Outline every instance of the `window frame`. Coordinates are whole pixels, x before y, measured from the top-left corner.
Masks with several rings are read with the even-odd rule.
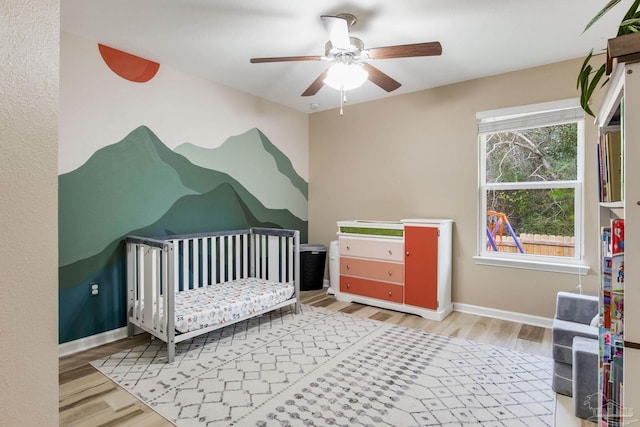
[[[547,271],[583,275],[588,274],[589,266],[584,263],[584,174],[585,152],[585,115],[579,104],[579,98],[479,112],[475,115],[478,122],[477,134],[478,142],[478,201],[477,254],[474,258],[476,264]],[[555,188],[574,188],[574,229],[575,245],[573,257],[555,256],[547,256],[527,254],[498,252],[487,250],[487,191],[496,190],[552,189]],[[576,180],[486,183],[486,135],[495,133],[543,127],[569,123],[577,123]]]

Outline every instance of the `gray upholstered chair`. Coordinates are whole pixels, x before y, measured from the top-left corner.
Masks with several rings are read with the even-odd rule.
[[[575,415],[585,419],[593,416],[593,408],[597,408],[598,376],[598,327],[590,325],[598,312],[598,297],[566,292],[559,292],[557,296],[555,316],[552,329],[552,356],[554,361],[553,370],[552,389],[558,393],[573,397]]]

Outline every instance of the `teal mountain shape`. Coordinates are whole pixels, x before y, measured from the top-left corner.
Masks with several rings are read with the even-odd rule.
[[[204,195],[226,183],[236,193],[236,203],[242,202],[260,223],[269,221],[264,215],[272,210],[267,208],[241,184],[228,174],[196,165],[183,156],[166,147],[147,126],[140,126],[127,135],[122,141],[98,150],[86,163],[76,170],[59,176],[59,265],[63,267],[100,253],[113,242],[135,229],[141,229],[159,220],[177,200],[190,195]],[[306,235],[306,216],[297,218],[299,223],[305,224],[304,233]],[[252,162],[250,158],[244,160],[246,168],[252,168]],[[183,221],[189,223],[188,214]],[[297,216],[288,211],[292,218]],[[275,164],[287,163],[281,160]],[[284,209],[274,209],[280,213]],[[286,228],[286,224],[279,225]]]
[[[59,298],[59,339],[62,343],[122,327],[126,325],[126,262],[125,247],[122,234],[115,239],[98,254],[81,260],[72,264],[60,267],[59,272],[60,289]],[[287,210],[278,210],[268,209],[261,205],[249,194],[240,195],[230,183],[222,183],[210,192],[185,196],[176,201],[167,212],[155,222],[144,227],[130,230],[125,233],[153,237],[159,237],[167,235],[238,229],[244,229],[254,226],[297,229],[301,231],[301,241],[307,242],[307,222],[296,217]],[[100,283],[101,297],[91,297],[89,291],[90,283]],[[253,204],[254,210],[250,209]]]
[[[268,207],[287,207],[293,214],[306,221],[308,212],[308,183],[298,175],[288,157],[283,154],[259,129],[254,128],[244,133],[228,138],[221,146],[212,149],[201,147],[188,143],[178,146],[174,151],[183,155],[193,163],[202,167],[226,173],[232,176]]]

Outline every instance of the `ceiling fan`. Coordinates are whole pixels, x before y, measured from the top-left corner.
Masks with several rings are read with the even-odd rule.
[[[302,56],[251,58],[250,63],[260,63],[298,61],[312,61],[321,60],[333,62],[333,66],[322,72],[300,96],[313,96],[326,84],[342,91],[352,89],[369,80],[381,88],[388,92],[398,89],[402,84],[367,62],[369,60],[441,55],[442,49],[440,42],[431,42],[390,46],[365,49],[364,44],[359,38],[349,36],[349,30],[355,23],[357,19],[353,14],[344,13],[333,16],[321,15],[322,21],[329,36],[329,41],[325,44],[325,56]],[[338,78],[334,74],[343,73]]]

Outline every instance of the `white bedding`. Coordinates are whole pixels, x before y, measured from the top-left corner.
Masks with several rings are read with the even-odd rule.
[[[253,278],[248,278],[180,292],[175,295],[175,329],[184,333],[219,324],[270,308],[279,303],[288,300],[293,296],[295,289],[293,283],[282,283]]]

